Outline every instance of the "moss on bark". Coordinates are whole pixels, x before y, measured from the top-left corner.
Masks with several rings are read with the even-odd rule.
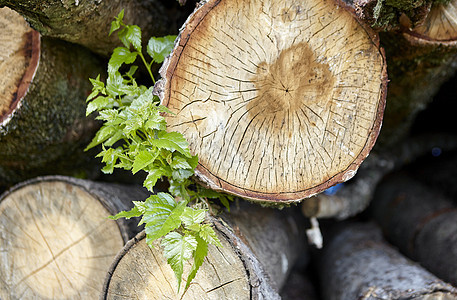
[[[18,109],[14,111],[9,120],[2,123],[0,129],[0,184],[10,184],[39,175],[56,173],[61,174],[71,174],[80,173],[82,169],[91,170],[93,163],[86,166],[93,154],[82,153],[84,148],[90,140],[98,126],[94,119],[86,119],[85,114],[85,99],[92,89],[88,78],[93,78],[103,71],[101,62],[87,50],[78,46],[48,38],[43,38],[41,42],[40,61],[34,77],[29,86],[28,92],[22,100]]]

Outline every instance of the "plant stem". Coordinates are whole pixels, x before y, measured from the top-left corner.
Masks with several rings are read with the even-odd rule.
[[[138,52],[138,53],[142,60],[144,64],[147,69],[152,80],[154,85],[155,85],[156,82],[153,75],[150,67],[148,67],[148,65],[142,53],[140,52]]]

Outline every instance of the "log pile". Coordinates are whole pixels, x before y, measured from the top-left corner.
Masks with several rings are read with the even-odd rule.
[[[174,281],[175,276],[167,265],[166,260],[159,250],[159,242],[155,242],[152,249],[147,246],[144,231],[126,245],[115,260],[108,273],[101,298],[110,299],[118,295],[134,295],[139,298],[146,299],[163,299],[168,298],[191,299],[280,299],[278,291],[285,283],[292,267],[298,256],[308,256],[304,243],[304,231],[300,229],[303,225],[293,210],[287,209],[281,212],[273,209],[266,209],[246,203],[240,203],[240,207],[232,209],[230,213],[211,220],[223,245],[223,249],[210,246],[208,256],[188,290],[179,291]],[[190,271],[190,263],[185,268],[185,274]]]
[[[145,193],[140,188],[103,184],[79,180],[69,177],[49,176],[28,181],[17,185],[0,197],[0,255],[1,259],[0,270],[0,298],[5,299],[33,298],[50,299],[57,297],[64,299],[94,299],[98,297],[108,268],[117,253],[128,240],[138,232],[138,228],[121,219],[116,223],[106,218],[132,206],[131,199],[144,199]]]
[[[68,0],[56,1],[0,0],[0,23],[0,182],[0,186],[10,188],[0,196],[0,299],[37,298],[92,299],[112,299],[136,297],[142,299],[388,299],[457,299],[457,208],[455,184],[457,132],[454,127],[438,133],[425,130],[414,132],[417,118],[457,68],[457,1],[415,1],[415,7],[390,1],[361,0],[349,1],[319,0],[202,0],[181,28],[172,53],[164,61],[154,92],[172,113],[164,115],[172,131],[180,131],[190,143],[191,152],[199,157],[195,181],[214,190],[238,196],[230,211],[207,217],[224,247],[209,247],[209,254],[188,290],[178,288],[157,240],[151,249],[135,220],[108,221],[107,217],[132,206],[132,200],[144,200],[148,195],[138,186],[111,184],[58,176],[31,178],[40,175],[70,174],[97,179],[99,166],[91,159],[95,154],[82,152],[100,124],[85,116],[85,100],[91,89],[88,79],[104,73],[106,58],[119,43],[114,36],[108,37],[109,24],[121,9],[125,9],[125,22],[140,25],[145,42],[150,36],[176,33],[188,11],[177,9],[178,1],[156,0]],[[311,249],[306,245],[306,233],[317,241],[322,238],[316,218],[321,220],[324,250]],[[445,160],[428,164],[419,159],[433,149],[435,155],[454,153]],[[287,205],[301,203],[301,215]],[[191,270],[190,262],[185,265],[183,279]],[[457,97],[454,87],[448,97]],[[359,222],[341,222],[351,217]],[[420,162],[413,167],[406,166],[413,161]]]

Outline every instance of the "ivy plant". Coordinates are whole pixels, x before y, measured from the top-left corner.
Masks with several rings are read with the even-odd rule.
[[[176,275],[179,292],[183,275],[183,267],[186,260],[193,259],[193,264],[184,289],[188,288],[207,254],[209,244],[222,246],[214,230],[206,220],[209,208],[209,199],[218,198],[227,209],[232,196],[217,193],[194,184],[191,179],[198,162],[198,157],[190,152],[188,143],[181,133],[168,131],[164,114],[172,114],[167,108],[161,105],[157,96],[153,95],[153,86],[155,79],[151,68],[154,63],[162,63],[167,55],[171,52],[176,36],[152,37],[148,42],[146,51],[149,57],[145,57],[142,47],[141,30],[138,26],[123,24],[123,10],[111,24],[110,35],[116,32],[124,47],[115,48],[108,62],[108,75],[105,83],[99,77],[90,80],[93,86],[92,92],[87,99],[87,115],[98,111],[97,119],[104,123],[86,149],[101,145],[102,151],[97,155],[105,165],[102,171],[111,174],[115,168],[129,170],[134,174],[141,171],[147,173],[144,185],[151,193],[150,197],[143,201],[133,201],[134,205],[133,209],[119,213],[111,219],[141,217],[139,225],[144,224],[147,244],[152,247],[153,241],[159,239],[163,254]],[[134,78],[138,68],[136,61],[142,62],[152,82],[151,88],[140,84]],[[154,187],[159,179],[165,177],[170,182],[169,193],[161,192],[154,194]]]

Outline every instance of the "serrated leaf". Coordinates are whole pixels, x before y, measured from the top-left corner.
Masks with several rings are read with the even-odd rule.
[[[152,97],[153,97],[152,93],[153,91],[153,87],[150,88],[144,91],[137,97],[132,101],[129,108],[131,109],[129,110],[137,110],[143,107],[144,107],[145,104],[148,104],[152,103]]]
[[[119,29],[120,27],[120,22],[116,20],[115,20],[111,22],[110,30],[109,32],[109,36],[115,31]]]
[[[147,188],[149,191],[153,192],[153,189],[158,179],[160,179],[163,175],[163,171],[160,169],[154,169],[150,171],[149,172],[143,184],[143,186]]]
[[[99,96],[87,104],[86,115],[87,116],[94,111],[102,109],[110,105],[111,102],[109,97]]]
[[[124,218],[129,219],[133,217],[138,217],[142,215],[142,214],[138,208],[139,207],[134,206],[130,211],[122,211],[117,214],[113,216],[109,216],[108,218],[114,220],[116,220],[120,218]]]
[[[215,232],[212,227],[208,224],[203,224],[198,232],[199,236],[205,241],[210,244],[217,245],[215,246],[222,247],[222,245],[219,240]]]
[[[153,240],[163,236],[169,232],[181,226],[181,220],[180,218],[186,206],[185,202],[176,203],[170,194],[164,193],[158,193],[157,195],[153,195],[146,200],[145,205],[146,209],[143,217],[142,222],[146,223],[145,229],[147,236],[147,243],[151,244]]]
[[[100,73],[95,79],[89,78],[89,80],[93,86],[93,90],[96,91],[100,91],[100,92],[104,90],[105,84],[101,81],[100,80]]]
[[[177,37],[174,35],[168,35],[168,36],[156,38],[157,37],[153,37],[149,40],[147,50],[148,53],[154,61],[154,62],[158,63],[162,63],[164,60],[166,56],[168,56],[173,49],[174,45],[174,41]]]
[[[185,158],[178,156],[175,155],[173,158],[171,163],[170,164],[173,169],[192,169],[192,168]]]
[[[132,168],[132,173],[134,174],[138,172],[138,171],[146,168],[146,167],[154,162],[158,155],[158,152],[152,153],[149,151],[144,150],[139,152],[137,156],[135,157],[134,162]]]
[[[122,131],[120,129],[116,131],[114,135],[113,135],[105,141],[102,143],[106,146],[111,146],[118,141],[125,137]]]
[[[178,181],[182,181],[189,178],[193,175],[194,175],[194,171],[193,170],[183,169],[177,169],[179,170],[174,170],[172,171],[172,175],[173,179]]]
[[[116,129],[111,126],[102,126],[96,134],[89,145],[85,148],[85,152],[86,151],[100,144],[106,140],[111,137],[116,133]]]
[[[113,54],[112,54],[108,64],[108,71],[109,73],[113,73],[119,69],[122,64],[130,64],[134,62],[137,56],[137,52],[132,52],[128,49],[124,47],[118,47],[114,49]]]
[[[207,256],[208,250],[208,244],[202,239],[198,236],[195,236],[197,242],[197,246],[193,255],[194,259],[194,263],[193,264],[190,272],[188,276],[185,288],[185,290],[187,290],[190,284],[195,277],[197,273],[197,272],[203,263],[206,256]]]
[[[126,26],[127,30],[127,33],[125,34],[125,38],[129,41],[138,52],[141,52],[142,47],[141,44],[141,28],[136,25],[128,25]]]
[[[186,226],[190,226],[194,224],[198,224],[203,222],[205,220],[206,214],[206,210],[204,209],[195,209],[190,207],[186,207],[183,212],[181,216],[181,220]]]
[[[144,126],[147,129],[163,131],[166,130],[166,122],[163,116],[162,116],[157,113],[150,115]]]
[[[159,132],[158,139],[151,140],[151,144],[159,148],[163,148],[168,150],[172,152],[177,151],[187,157],[191,157],[191,155],[188,147],[188,143],[186,139],[180,133],[176,132]]]
[[[185,235],[184,236],[176,232],[171,232],[165,236],[161,243],[163,249],[163,253],[174,272],[178,282],[178,292],[180,287],[182,279],[183,269],[184,262],[191,258],[194,251],[197,247],[198,243],[195,237],[189,234]]]

